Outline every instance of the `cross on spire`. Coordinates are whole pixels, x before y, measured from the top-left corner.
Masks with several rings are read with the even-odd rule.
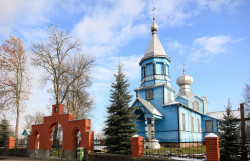
[[[183,74],[185,74],[185,65],[187,64],[184,63],[182,64],[183,68]]]
[[[154,6],[152,10],[153,12],[153,19],[155,19],[155,12],[156,8]]]

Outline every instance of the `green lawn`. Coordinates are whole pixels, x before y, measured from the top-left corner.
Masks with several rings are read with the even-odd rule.
[[[197,146],[199,147],[194,147],[178,148],[166,148],[166,147],[158,149],[146,149],[144,150],[144,154],[150,155],[151,154],[155,155],[159,154],[157,155],[173,154],[199,154],[206,153],[206,147],[204,146]]]

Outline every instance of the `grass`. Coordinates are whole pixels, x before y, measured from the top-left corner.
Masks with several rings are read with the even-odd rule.
[[[206,147],[204,146],[198,146],[196,147],[177,148],[173,148],[171,147],[169,148],[163,147],[159,149],[145,149],[144,152],[145,154],[150,155],[150,154],[155,155],[163,155],[170,154],[168,155],[175,154],[201,154],[206,153]]]

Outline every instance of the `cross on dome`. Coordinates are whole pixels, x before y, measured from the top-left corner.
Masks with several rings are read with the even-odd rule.
[[[151,28],[152,34],[156,34],[158,29],[158,26],[155,21],[155,9],[157,8],[153,7],[152,12],[153,10],[153,24],[152,22]]]
[[[185,74],[185,65],[187,64],[184,63],[182,64],[183,68],[183,74]]]
[[[153,19],[155,19],[155,12],[156,8],[154,6],[152,10],[153,12]]]

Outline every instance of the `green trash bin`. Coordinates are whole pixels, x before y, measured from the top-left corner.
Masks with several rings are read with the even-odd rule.
[[[83,147],[79,147],[78,149],[77,147],[77,161],[83,161],[84,155],[84,148]]]

